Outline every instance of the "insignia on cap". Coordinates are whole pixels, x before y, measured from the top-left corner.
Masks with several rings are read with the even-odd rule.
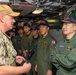
[[[43,23],[45,23],[45,21],[43,20],[40,21]]]

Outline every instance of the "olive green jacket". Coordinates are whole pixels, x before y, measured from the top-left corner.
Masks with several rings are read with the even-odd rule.
[[[76,34],[69,40],[65,39],[65,38],[59,42],[56,48],[56,50],[52,51],[51,54],[51,60],[54,66],[55,65],[57,69],[57,75],[76,75]]]
[[[31,32],[29,36],[28,37],[25,33],[23,36],[21,40],[21,46],[22,50],[28,50],[29,48],[30,43],[32,39],[32,35]]]
[[[41,38],[43,37],[39,38],[37,48],[37,56],[36,63],[38,67],[38,75],[46,75],[48,68],[49,70],[51,65],[50,60],[50,53],[52,46],[52,37],[48,34],[45,38]]]

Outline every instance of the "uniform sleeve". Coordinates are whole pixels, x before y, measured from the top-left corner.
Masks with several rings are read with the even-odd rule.
[[[52,64],[50,58],[50,54],[53,48],[54,48],[52,44],[52,37],[50,41],[49,42],[48,47],[49,51],[48,49],[48,55],[47,53],[48,59],[47,57],[48,60],[48,64],[47,62],[48,66],[48,69],[52,70]]]
[[[0,40],[0,65],[5,65],[6,61],[6,53],[7,55],[5,45],[4,42],[4,41],[1,37]]]
[[[56,59],[56,55],[57,51],[53,50],[51,52],[50,59],[51,63],[57,68],[59,67],[59,64],[57,60]]]
[[[17,36],[14,38],[15,40],[13,44],[14,47],[17,51],[18,49],[18,45]]]
[[[65,56],[65,55],[56,54],[56,59],[59,63],[61,65],[67,68],[72,68],[76,67],[76,48],[72,50],[69,54]]]
[[[21,42],[21,46],[22,50],[28,50],[29,48],[28,49],[29,45],[29,42],[27,41],[28,39],[24,36],[23,38],[22,36]]]
[[[50,64],[51,64],[50,68],[52,69],[52,64],[57,67],[60,65],[58,63],[55,59],[55,54],[58,52],[55,50],[56,44],[55,42],[55,44],[51,44],[50,49]]]

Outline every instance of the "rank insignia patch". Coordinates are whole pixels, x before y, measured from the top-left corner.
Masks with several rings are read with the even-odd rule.
[[[47,44],[47,42],[43,42],[43,45],[46,46]]]
[[[72,50],[72,47],[71,46],[67,46],[67,50]]]

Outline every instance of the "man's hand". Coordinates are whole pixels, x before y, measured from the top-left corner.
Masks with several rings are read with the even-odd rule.
[[[52,75],[52,71],[48,69],[47,74],[45,75]]]
[[[37,65],[35,65],[35,70],[37,73]]]
[[[31,67],[31,63],[27,62],[29,63],[25,62],[23,65],[24,68],[26,73],[28,73],[30,71]]]
[[[16,56],[16,62],[20,64],[23,62],[21,61],[25,61],[25,58],[21,56]]]

